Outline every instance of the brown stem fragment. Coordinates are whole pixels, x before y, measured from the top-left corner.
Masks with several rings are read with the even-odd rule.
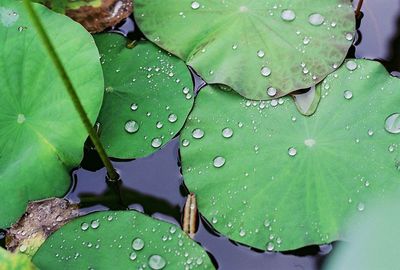
[[[194,193],[190,193],[187,198],[184,209],[183,224],[183,230],[192,238],[194,238],[195,234],[197,231],[197,206],[196,197]]]

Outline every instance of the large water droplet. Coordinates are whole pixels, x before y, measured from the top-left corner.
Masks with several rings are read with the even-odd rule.
[[[225,158],[220,156],[219,156],[215,158],[214,157],[213,163],[214,167],[218,168],[222,167],[225,163]]]
[[[158,255],[153,255],[149,257],[148,264],[151,269],[156,270],[163,269],[165,267],[166,263],[165,259],[162,256]]]
[[[297,149],[293,147],[290,147],[288,150],[288,152],[289,156],[293,157],[297,155]]]
[[[191,8],[195,10],[199,8],[200,6],[199,2],[195,1],[194,0],[191,4]]]
[[[185,138],[182,142],[182,146],[186,147],[190,145],[190,141],[186,139]]]
[[[267,251],[273,251],[275,247],[274,246],[273,242],[269,242],[267,245]]]
[[[168,121],[172,123],[175,123],[177,120],[177,115],[172,113],[172,115],[171,113],[168,117]]]
[[[132,133],[136,133],[137,132],[139,128],[139,124],[135,121],[134,120],[130,120],[126,122],[125,127],[125,131],[132,134]]]
[[[350,100],[353,96],[353,95],[352,91],[348,90],[345,90],[343,95],[345,99]]]
[[[97,229],[100,225],[100,224],[99,220],[94,220],[91,222],[91,226],[93,229]]]
[[[285,10],[283,10],[281,14],[281,18],[286,21],[293,21],[296,17],[296,15],[294,11],[289,9]]]
[[[84,232],[85,231],[89,228],[89,224],[85,222],[81,224],[81,228]]]
[[[263,68],[262,66],[261,73],[262,75],[266,77],[268,77],[271,73],[271,72],[270,68],[264,66]]]
[[[230,128],[224,128],[222,131],[222,136],[225,138],[231,138],[233,135],[233,130]]]
[[[192,134],[193,138],[198,139],[199,139],[203,138],[204,134],[204,131],[198,128],[196,130],[195,128],[192,132]]]
[[[134,103],[132,103],[130,107],[132,111],[136,111],[138,108],[138,104]]]
[[[134,250],[130,255],[130,257],[129,255],[130,260],[134,261],[137,257],[136,251],[135,253]]]
[[[159,148],[162,144],[162,139],[158,137],[156,138],[154,138],[151,143],[152,147],[155,148]]]
[[[356,62],[351,60],[347,62],[346,63],[346,68],[351,71],[355,71],[353,70],[357,69],[358,66]]]
[[[318,13],[314,13],[309,16],[309,23],[315,26],[319,26],[319,25],[323,24],[323,23],[325,19],[322,15]]]
[[[399,134],[400,132],[400,113],[393,113],[395,114],[391,114],[389,117],[388,116],[385,122],[385,129],[390,133],[395,134]]]
[[[145,244],[143,240],[140,238],[135,238],[132,243],[132,248],[137,251],[138,251],[143,249]]]
[[[273,97],[277,94],[277,89],[272,87],[269,87],[267,90],[267,92],[268,96]]]

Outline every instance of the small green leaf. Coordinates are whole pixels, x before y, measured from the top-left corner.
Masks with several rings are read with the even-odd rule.
[[[0,39],[3,43],[0,47],[0,96],[0,189],[2,193],[0,201],[0,227],[6,227],[13,223],[24,211],[28,201],[55,196],[63,196],[70,186],[70,170],[81,162],[83,147],[87,134],[59,76],[45,50],[20,1],[0,0]],[[65,16],[55,13],[36,3],[35,8],[41,18],[91,120],[95,120],[101,105],[103,94],[103,78],[97,49],[92,38],[81,26]]]
[[[308,88],[318,83],[342,63],[353,40],[355,25],[354,12],[349,0],[334,0],[328,1],[302,0],[278,2],[274,0],[256,1],[230,0],[221,1],[209,0],[136,0],[134,14],[139,27],[150,40],[184,60],[191,66],[209,83],[225,84],[249,99],[270,99],[266,89],[273,88],[277,89],[275,97],[282,96],[296,90]]]
[[[102,4],[102,0],[82,0],[84,1],[76,0],[73,1],[69,0],[32,0],[32,1],[48,5],[50,7],[54,10],[58,12],[64,12],[68,9],[78,9],[82,7],[98,7]]]
[[[15,254],[8,252],[4,249],[0,247],[0,270],[33,270],[37,269],[32,263],[29,257],[25,255],[21,254]]]
[[[133,158],[142,157],[152,153],[164,145],[177,134],[182,127],[193,105],[194,98],[192,77],[186,65],[179,58],[174,57],[147,41],[140,41],[131,49],[127,48],[128,40],[117,34],[103,34],[94,37],[101,53],[105,82],[105,98],[98,121],[101,125],[101,139],[111,156],[119,158]]]
[[[351,60],[317,86],[321,92],[321,101],[317,112],[309,117],[302,116],[288,97],[279,101],[257,102],[244,99],[235,93],[209,87],[200,91],[196,104],[181,135],[182,145],[181,151],[184,179],[188,188],[197,195],[199,210],[217,230],[234,240],[260,249],[275,250],[292,250],[306,245],[326,243],[339,239],[346,217],[350,214],[364,211],[371,196],[379,196],[400,186],[400,123],[393,120],[400,111],[400,80],[390,76],[380,63],[363,60]]]
[[[133,211],[112,211],[94,213],[74,220],[64,226],[50,237],[39,250],[33,258],[34,263],[44,269],[106,269],[171,269],[215,269],[205,251],[176,226],[148,217],[143,214]]]

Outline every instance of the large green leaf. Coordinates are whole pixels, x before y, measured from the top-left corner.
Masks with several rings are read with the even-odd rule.
[[[221,83],[229,86],[242,95],[251,99],[267,99],[271,97],[267,92],[268,87],[277,89],[276,98],[296,90],[307,88],[319,82],[341,64],[352,42],[355,25],[354,13],[349,0],[325,0],[321,1],[309,0],[278,1],[272,0],[257,1],[241,0],[227,0],[223,1],[207,0],[135,0],[135,18],[140,28],[149,39],[158,45],[185,60],[190,65],[209,83]]]
[[[78,9],[82,7],[97,7],[101,5],[102,1],[103,0],[73,0],[75,1],[67,0],[33,0],[31,1],[42,3],[47,5],[57,12],[65,12],[65,10],[70,9]]]
[[[97,212],[96,213],[76,219],[64,226],[50,237],[39,250],[33,258],[34,263],[42,269],[95,269],[99,270],[120,269],[214,269],[212,263],[204,250],[192,240],[182,231],[174,225],[153,219],[135,211]]]
[[[399,185],[400,167],[400,116],[387,117],[400,112],[400,80],[389,75],[382,65],[376,62],[361,60],[350,60],[318,86],[322,97],[318,110],[310,118],[300,115],[292,101],[285,98],[278,101],[260,102],[245,100],[235,93],[209,87],[201,91],[196,101],[196,105],[181,135],[182,145],[181,149],[184,179],[189,190],[197,194],[199,210],[213,225],[217,230],[235,240],[261,249],[274,250],[289,250],[312,244],[326,243],[338,239],[347,215],[368,208],[368,200],[372,195],[379,196]],[[391,133],[385,130],[385,122],[388,117],[388,129]]]
[[[101,53],[105,82],[105,98],[98,121],[101,125],[101,139],[107,148],[110,156],[121,158],[134,158],[146,156],[160,148],[176,135],[182,127],[193,105],[194,99],[192,77],[186,65],[180,60],[163,51],[147,41],[139,41],[133,49],[127,48],[127,40],[122,36],[115,34],[105,34],[94,37]]]
[[[21,254],[14,254],[7,252],[7,251],[0,247],[0,270],[33,270],[37,269],[31,262],[29,257],[25,255]]]
[[[54,196],[62,196],[70,187],[70,178],[69,171],[81,162],[83,145],[87,134],[51,61],[45,52],[44,48],[20,1],[8,0],[0,0],[0,59],[0,188],[2,192],[0,200],[0,227],[10,226],[24,211],[28,201]],[[103,80],[98,51],[91,36],[79,25],[67,17],[57,14],[36,3],[35,8],[45,26],[91,120],[95,120],[101,105],[103,94]]]
[[[400,222],[400,211],[398,195],[396,199],[392,199],[377,203],[369,214],[363,217],[353,220],[349,229],[347,241],[339,244],[329,258],[324,269],[331,270],[343,270],[347,269],[356,270],[398,269],[399,265],[398,261],[400,253],[398,247],[400,240],[400,234],[399,230]]]

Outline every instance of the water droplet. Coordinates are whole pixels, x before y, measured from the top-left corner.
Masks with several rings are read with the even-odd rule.
[[[156,126],[159,130],[160,129],[164,126],[163,125],[162,123],[158,121],[156,124]]]
[[[190,141],[186,139],[185,138],[182,142],[182,146],[186,147],[190,145]]]
[[[259,50],[257,51],[257,55],[259,58],[263,58],[265,56],[265,52],[263,50]]]
[[[239,234],[242,238],[243,237],[246,235],[246,231],[244,229],[240,229]]]
[[[364,187],[369,187],[370,185],[370,183],[367,179],[364,184],[366,186]]]
[[[140,238],[135,238],[132,243],[132,248],[137,251],[138,251],[143,249],[145,244],[143,240]]]
[[[196,130],[195,128],[192,132],[192,134],[193,138],[198,139],[199,139],[203,138],[204,134],[204,131],[198,128]]]
[[[288,150],[288,152],[289,156],[293,157],[297,155],[297,149],[293,147],[290,147]]]
[[[223,166],[224,166],[225,162],[225,158],[224,158],[220,156],[219,156],[215,158],[214,157],[213,163],[214,167],[219,168]]]
[[[139,124],[135,121],[134,120],[130,120],[125,123],[125,131],[132,134],[132,133],[136,133],[137,132],[139,128]]]
[[[392,114],[388,117],[387,118],[385,122],[385,128],[387,132],[394,134],[399,134],[400,132],[400,113],[395,113],[393,114]]]
[[[191,90],[187,87],[184,87],[182,90],[183,94],[187,95],[190,91]]]
[[[274,250],[275,247],[274,246],[273,242],[269,242],[267,245],[267,251],[271,251],[270,252]]]
[[[266,219],[264,222],[264,226],[267,227],[269,227],[271,223],[270,220]]]
[[[374,134],[374,131],[370,129],[368,131],[368,135],[371,136],[375,135]]]
[[[151,143],[151,146],[154,148],[159,148],[162,144],[162,139],[158,137],[156,138],[154,138]]]
[[[358,203],[357,207],[358,211],[364,211],[365,207],[365,204],[361,202],[359,203]]]
[[[346,40],[351,41],[352,41],[354,37],[352,33],[347,33],[345,36]]]
[[[309,23],[315,26],[319,26],[319,25],[323,24],[323,23],[325,19],[322,15],[318,13],[314,13],[309,16]]]
[[[18,114],[17,119],[17,123],[20,124],[24,123],[26,119],[24,114]]]
[[[292,10],[286,9],[288,10],[283,10],[281,14],[281,18],[286,21],[293,21],[296,17],[296,15],[294,11]]]
[[[395,148],[395,147],[393,144],[389,146],[388,149],[389,152],[394,152]]]
[[[132,111],[136,111],[138,108],[138,104],[134,103],[132,103],[130,107]]]
[[[216,217],[213,217],[211,221],[212,221],[213,224],[216,224],[218,221]]]
[[[177,120],[177,115],[172,113],[172,115],[171,113],[168,117],[168,121],[172,123],[175,123]]]
[[[151,269],[156,270],[163,269],[165,267],[166,263],[165,259],[159,255],[153,255],[149,257],[148,264],[149,265]]]
[[[91,228],[96,229],[100,226],[100,224],[99,220],[93,220],[91,223]]]
[[[343,93],[345,99],[350,100],[353,96],[353,95],[352,91],[348,90],[344,91],[344,95]]]
[[[235,44],[233,46],[232,44],[232,49],[235,50],[239,47],[237,46],[239,45]]]
[[[351,71],[355,71],[353,70],[357,69],[358,66],[356,62],[351,60],[347,62],[346,63],[346,68]]]
[[[197,1],[193,1],[191,4],[191,8],[196,10],[197,9],[201,6],[200,5]]]
[[[231,138],[233,135],[233,130],[230,128],[224,128],[222,131],[222,136],[225,138]]]
[[[136,251],[135,253],[134,250],[130,255],[130,257],[129,255],[130,260],[134,261],[137,257]]]
[[[261,72],[262,75],[266,77],[267,77],[271,74],[271,70],[267,67],[263,66],[265,67],[262,67]]]
[[[311,39],[308,37],[304,37],[303,42],[304,45],[308,45],[310,43]]]
[[[86,231],[89,227],[89,224],[85,222],[81,224],[81,227],[82,231]]]
[[[23,244],[19,247],[19,251],[23,253],[28,249],[28,246],[24,244]]]
[[[267,90],[267,92],[268,96],[273,97],[277,94],[277,89],[272,87],[269,87]]]
[[[170,233],[173,234],[176,232],[177,228],[175,226],[171,226],[169,230]]]

